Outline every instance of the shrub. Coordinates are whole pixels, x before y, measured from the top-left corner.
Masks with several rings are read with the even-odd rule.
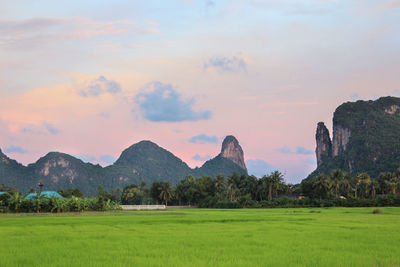
[[[215,206],[215,208],[219,208],[223,209],[225,208],[229,209],[240,208],[240,204],[238,202],[234,202],[227,200],[221,200],[223,201],[218,201]]]
[[[382,214],[383,212],[383,210],[378,208],[375,209],[371,212],[374,214]]]

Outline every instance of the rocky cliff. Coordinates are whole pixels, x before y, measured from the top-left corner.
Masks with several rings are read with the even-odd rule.
[[[316,148],[317,166],[320,166],[324,160],[329,160],[332,156],[332,143],[330,137],[329,130],[328,130],[323,122],[319,122],[317,126],[316,135]]]
[[[335,110],[333,118],[333,131],[332,142],[329,136],[329,131],[322,122],[318,123],[316,134],[316,148],[317,168],[309,177],[315,176],[321,173],[330,174],[331,171],[337,168],[353,173],[367,172],[374,177],[378,176],[380,172],[393,171],[400,167],[400,98],[392,97],[383,97],[374,101],[366,101],[348,102],[341,105]]]
[[[219,154],[223,157],[232,161],[238,165],[243,169],[246,170],[246,166],[244,160],[244,154],[242,149],[238,141],[235,137],[230,135],[225,138],[222,144],[221,153]]]
[[[342,126],[337,123],[334,122],[333,127],[333,135],[332,144],[333,152],[332,156],[338,156],[339,154],[343,154],[346,150],[351,134],[351,133],[350,129]]]
[[[122,188],[128,185],[145,182],[149,185],[155,181],[166,181],[175,184],[187,175],[204,176],[202,175],[215,176],[220,173],[225,176],[231,175],[235,172],[239,174],[247,174],[242,148],[236,138],[228,135],[224,140],[220,154],[205,163],[199,168],[192,169],[184,162],[170,152],[149,141],[142,141],[129,147],[123,151],[117,161],[113,164],[104,168],[99,165],[88,163],[67,154],[56,152],[50,152],[35,163],[24,166],[9,158],[0,151],[0,184],[17,188],[23,192],[35,187],[41,180],[45,185],[45,189],[52,190],[71,188],[78,188],[86,195],[96,194],[98,185],[101,185],[107,189]]]

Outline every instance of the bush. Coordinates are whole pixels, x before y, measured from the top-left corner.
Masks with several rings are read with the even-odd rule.
[[[383,210],[378,208],[375,209],[371,212],[374,214],[382,214],[383,212]]]
[[[238,202],[234,202],[227,200],[221,200],[223,201],[218,201],[215,206],[215,208],[226,209],[232,209],[241,208],[239,203]]]

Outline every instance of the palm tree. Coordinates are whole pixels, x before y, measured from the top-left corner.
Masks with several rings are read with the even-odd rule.
[[[389,186],[388,182],[392,179],[392,175],[394,175],[390,172],[383,172],[385,173],[380,173],[378,179],[379,186],[382,194],[386,194],[393,189]]]
[[[385,181],[386,185],[390,188],[392,194],[397,195],[397,188],[400,183],[400,179],[396,174],[392,174],[391,176],[387,175],[386,179],[388,179]]]
[[[18,212],[21,206],[23,199],[23,197],[18,193],[20,192],[16,192],[13,196],[11,200],[12,206],[14,207],[14,211],[17,212]]]
[[[227,190],[227,184],[226,180],[222,175],[218,174],[216,177],[215,184],[216,191],[216,195],[219,200],[221,200],[225,199]]]
[[[169,199],[172,197],[173,193],[171,186],[169,182],[162,182],[160,185],[160,198],[164,200],[167,207]]]
[[[36,212],[38,213],[40,212],[41,200],[42,200],[41,195],[41,191],[39,191],[37,192],[36,205]]]
[[[352,188],[352,178],[351,174],[347,173],[346,173],[343,178],[342,182],[344,185],[346,192],[346,197],[349,198],[351,197],[350,192]]]
[[[268,201],[271,201],[272,199],[273,187],[273,183],[271,175],[267,176],[264,176],[262,182],[263,193],[268,192],[267,197]]]
[[[365,198],[367,196],[368,192],[368,187],[371,181],[371,180],[370,176],[366,173],[361,173],[357,175],[357,186],[360,186],[361,188],[362,197]]]
[[[357,198],[358,188],[361,183],[361,178],[360,174],[356,176],[355,181],[355,198]]]
[[[315,181],[313,183],[313,187],[316,193],[316,194],[320,196],[320,200],[322,200],[322,197],[328,197],[332,186],[330,181],[327,177],[323,175],[319,175]]]
[[[234,183],[230,183],[227,188],[227,191],[229,196],[229,200],[232,201],[236,201],[238,197],[237,194],[238,196],[238,190],[235,184]]]
[[[396,170],[393,175],[395,177],[394,181],[396,189],[396,194],[398,193],[400,185],[400,168]]]
[[[344,177],[344,174],[342,170],[338,169],[337,169],[333,171],[331,175],[331,179],[333,182],[335,186],[335,198],[338,198],[339,196],[339,188],[340,184]]]
[[[376,189],[378,188],[379,184],[376,180],[374,180],[370,183],[370,187],[371,197],[374,198],[376,197]]]
[[[272,188],[276,197],[278,196],[278,190],[283,182],[283,175],[278,171],[273,171],[275,172],[271,173],[270,178],[271,179],[270,181],[272,185]]]

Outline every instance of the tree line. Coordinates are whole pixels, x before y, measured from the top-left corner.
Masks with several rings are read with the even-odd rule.
[[[74,211],[115,209],[119,204],[132,205],[149,204],[182,205],[195,206],[207,208],[234,208],[249,207],[253,208],[274,207],[309,207],[332,206],[400,206],[400,169],[394,172],[381,173],[376,179],[372,179],[367,173],[361,173],[356,175],[339,170],[335,170],[329,175],[321,174],[311,180],[304,180],[299,184],[295,185],[285,182],[284,177],[278,170],[259,178],[252,176],[234,174],[227,177],[218,174],[215,178],[207,176],[196,177],[188,175],[174,186],[168,182],[156,181],[149,186],[143,182],[138,185],[134,184],[127,186],[123,189],[118,188],[108,191],[99,185],[97,196],[85,199],[79,189],[66,189],[57,191],[63,196],[65,200],[53,199],[41,199],[40,196],[31,200],[21,200],[21,195],[13,189],[8,189],[8,197],[0,194],[0,206],[6,206],[11,211],[25,211],[30,212],[39,211]]]
[[[120,200],[124,204],[158,204],[162,203],[168,205],[195,205],[200,207],[221,208],[230,207],[234,208],[245,207],[300,207],[327,206],[377,206],[400,205],[400,171],[381,173],[377,179],[372,179],[366,172],[355,175],[339,170],[334,170],[329,176],[322,174],[310,180],[304,180],[298,185],[286,183],[281,172],[275,171],[260,178],[253,176],[240,175],[234,174],[226,178],[220,175],[213,178],[206,176],[199,177],[187,176],[174,186],[166,182],[155,182],[148,188],[144,182],[140,185],[131,185],[123,189]]]

